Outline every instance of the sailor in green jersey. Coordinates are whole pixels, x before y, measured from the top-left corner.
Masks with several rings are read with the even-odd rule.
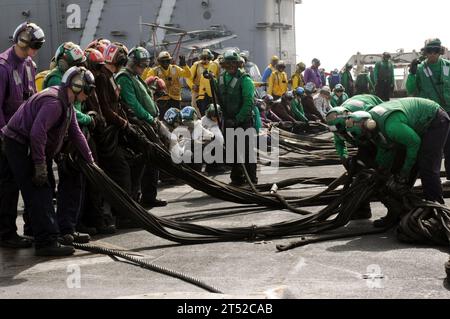
[[[416,163],[421,177],[425,199],[444,203],[440,178],[440,171],[443,149],[450,126],[450,118],[439,104],[427,99],[419,98],[405,98],[384,103],[373,108],[368,112],[357,112],[350,115],[346,123],[346,127],[348,131],[362,139],[370,139],[375,141],[377,148],[376,161],[380,169],[391,170],[393,165],[396,150],[402,147],[406,150],[406,156],[399,173],[394,176],[394,181],[391,185],[392,190],[401,192],[409,188],[416,177],[413,168]]]
[[[298,87],[294,92],[294,97],[295,97],[291,103],[291,109],[294,116],[297,121],[302,121],[300,122],[308,123],[308,120],[305,114],[301,100],[305,92],[304,88],[300,87]]]
[[[53,86],[60,86],[64,73],[73,66],[81,65],[87,60],[81,48],[77,45],[71,42],[66,42],[59,46],[55,54],[56,67],[45,77],[43,84],[43,89]],[[74,107],[77,120],[81,128],[87,128],[95,125],[95,120],[90,116],[84,113],[83,110],[85,105],[80,102],[75,102]]]
[[[332,107],[336,107],[340,106],[349,98],[347,94],[346,92],[345,94],[345,89],[343,85],[341,84],[337,84],[335,87],[331,96],[331,100],[330,102]]]
[[[388,52],[384,52],[383,55],[382,61],[378,61],[375,66],[374,70],[375,86],[376,93],[381,99],[385,101],[389,101],[391,96],[394,91],[395,86],[394,67],[393,63],[390,60],[391,56]]]
[[[356,140],[349,134],[347,132],[345,128],[346,119],[351,113],[349,110],[343,107],[335,107],[329,111],[326,117],[326,121],[330,129],[334,134],[334,138],[336,150],[344,166],[351,176],[356,175],[361,169],[375,166],[373,159],[376,154],[376,148],[374,144],[370,142],[364,143],[358,140]],[[361,205],[356,215],[352,216],[352,219],[367,219],[371,218],[370,200]],[[358,151],[356,155],[350,157],[347,148],[346,143],[356,146],[358,146]]]
[[[226,152],[234,154],[234,158],[232,164],[232,169],[230,177],[232,185],[240,186],[246,183],[246,177],[241,163],[243,163],[249,175],[251,182],[256,184],[258,182],[257,173],[256,153],[252,147],[252,139],[256,143],[256,133],[254,129],[253,116],[254,96],[255,88],[251,77],[247,74],[239,69],[240,57],[236,51],[229,50],[224,53],[224,67],[225,71],[220,75],[217,83],[219,100],[222,107],[223,115],[223,122],[226,140],[228,135],[238,140],[238,143],[227,143],[227,147]],[[250,133],[251,136],[238,136],[239,129],[243,129],[246,133]],[[240,144],[245,144],[245,150],[236,150]],[[229,149],[228,145],[234,144],[234,151]],[[227,134],[229,132],[234,134]]]
[[[406,87],[408,94],[414,96],[430,99],[437,103],[449,114],[450,110],[450,61],[441,57],[444,51],[440,39],[430,39],[425,42],[425,46],[422,50],[426,59],[423,63],[418,59],[414,60],[410,67],[410,73],[407,80]],[[448,138],[444,149],[445,167],[447,182],[448,184],[450,180],[450,139]]]
[[[144,72],[140,70],[144,68],[150,63],[150,55],[147,50],[141,47],[136,47],[131,50],[128,56],[129,60],[127,66],[120,71],[115,77],[117,82],[121,88],[120,95],[123,102],[133,111],[135,116],[140,120],[150,124],[154,123],[159,114],[159,111],[153,99],[151,90],[141,78],[140,75]]]
[[[345,166],[348,166],[349,161],[348,156],[347,144],[358,146],[362,144],[368,144],[356,140],[348,134],[345,129],[345,118],[351,113],[359,111],[367,111],[383,102],[381,99],[374,95],[367,94],[363,95],[357,95],[345,101],[342,106],[331,109],[327,116],[327,123],[334,134],[334,141],[337,153]],[[363,151],[360,157],[364,157],[363,162],[367,162],[366,165],[369,166],[372,158],[373,151],[369,151],[367,152]],[[337,122],[334,122],[336,116]],[[373,150],[373,146],[369,149]],[[367,153],[367,156],[362,155]]]
[[[351,72],[353,68],[353,65],[349,64],[346,64],[344,72],[342,73],[341,80],[341,84],[344,86],[345,90],[349,97],[352,97],[354,94],[354,81]]]
[[[144,71],[150,64],[150,54],[144,47],[135,47],[129,52],[127,65],[115,76],[117,83],[121,86],[120,95],[123,103],[128,106],[139,120],[150,124],[154,124],[159,115],[159,110],[153,98],[153,93],[141,77]],[[133,174],[132,187],[132,195],[137,201],[142,193],[141,205],[146,208],[166,206],[167,202],[157,199],[157,187],[159,176],[159,171],[152,165],[146,165],[146,163],[139,163],[136,168],[136,172],[143,172],[140,174]],[[124,220],[124,224],[128,223]]]

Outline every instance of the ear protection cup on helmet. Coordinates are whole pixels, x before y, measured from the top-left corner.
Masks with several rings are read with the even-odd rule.
[[[71,79],[70,87],[72,91],[76,94],[78,94],[82,92],[85,85],[85,81],[83,80],[84,76],[84,71],[82,74],[76,75]]]
[[[119,51],[116,59],[116,63],[115,64],[119,66],[126,66],[126,65],[128,61],[128,56],[126,47],[122,46],[120,49],[120,53]]]
[[[367,129],[371,131],[375,129],[376,129],[377,125],[375,121],[372,119],[370,119],[366,121],[365,124],[364,124]]]
[[[13,42],[18,45],[17,46],[21,48],[25,48],[28,47],[30,40],[31,40],[30,35],[26,30],[27,28],[27,22],[24,22],[15,29],[13,36]]]
[[[26,31],[23,31],[18,35],[16,44],[21,48],[23,48],[23,49],[28,47],[30,43],[31,39],[31,37],[30,33]]]
[[[83,67],[78,67],[74,66],[67,71],[64,75],[62,79],[62,87],[68,87],[77,95],[83,91],[86,95],[90,95],[92,91],[95,87],[95,79],[93,75],[90,71]]]
[[[367,129],[371,131],[377,128],[377,122],[372,119],[368,119],[364,122],[363,126]],[[345,122],[346,128],[352,128],[355,124],[355,123],[352,118],[348,118]]]
[[[354,125],[354,121],[352,119],[348,118],[347,118],[345,122],[346,129],[347,128],[352,128]]]
[[[69,64],[62,58],[60,58],[57,63],[58,68],[64,73],[65,72],[69,69]]]

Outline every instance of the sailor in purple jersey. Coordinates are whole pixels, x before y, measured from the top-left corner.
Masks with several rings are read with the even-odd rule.
[[[74,111],[73,105],[75,101],[84,102],[95,88],[95,81],[91,72],[82,67],[73,67],[67,71],[63,78],[61,87],[51,87],[33,96],[22,105],[6,126],[2,130],[4,137],[4,150],[15,179],[22,193],[25,204],[29,209],[35,241],[35,253],[39,256],[64,256],[73,254],[74,250],[72,246],[64,246],[58,243],[59,229],[52,201],[53,193],[47,178],[48,164],[59,153],[66,138],[75,145],[84,160],[90,163],[94,163],[88,144],[78,125]]]
[[[32,58],[35,57],[39,50],[45,42],[45,36],[43,30],[35,24],[25,22],[18,26],[13,35],[13,39],[14,45],[0,54],[0,129],[4,127],[19,108],[23,102],[36,93],[35,80],[35,69]],[[19,194],[19,190],[12,173],[7,160],[1,150],[1,139],[0,141],[0,247],[15,248],[27,248],[31,247],[31,241],[18,235],[16,223]],[[24,231],[30,230],[30,226],[28,212],[25,206],[23,217],[25,222]]]

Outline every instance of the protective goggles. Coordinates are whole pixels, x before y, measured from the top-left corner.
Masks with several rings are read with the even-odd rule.
[[[94,92],[95,88],[95,86],[93,85],[85,85],[83,89],[84,93],[88,96],[89,96]]]
[[[352,119],[348,118],[345,122],[345,125],[347,129],[349,129],[355,127],[357,124],[358,126],[358,122],[356,122]]]
[[[441,53],[442,49],[437,47],[433,48],[425,48],[424,52],[428,54],[437,54]]]
[[[29,48],[36,50],[37,50],[41,49],[44,43],[45,42],[39,41],[31,41],[29,45]]]
[[[347,118],[347,114],[339,114],[335,112],[333,112],[328,114],[327,114],[325,119],[327,123],[331,123],[339,119],[342,119]]]
[[[333,125],[328,125],[329,130],[334,133],[343,132],[345,131],[345,125],[344,125],[341,123],[337,123]]]
[[[137,66],[141,68],[145,68],[144,69],[149,67],[149,63],[143,62],[141,64],[140,62]]]

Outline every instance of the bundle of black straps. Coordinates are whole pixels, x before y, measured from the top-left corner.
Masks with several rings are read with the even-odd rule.
[[[159,237],[182,244],[199,244],[229,241],[256,241],[279,238],[300,237],[300,240],[276,247],[280,251],[284,251],[316,242],[381,233],[395,226],[398,238],[404,242],[448,246],[450,242],[450,210],[439,204],[427,202],[412,194],[397,196],[385,188],[386,180],[372,170],[362,170],[355,176],[344,175],[337,179],[323,178],[295,178],[277,183],[276,187],[272,184],[253,185],[248,177],[250,188],[237,188],[210,178],[184,164],[173,164],[170,154],[160,141],[152,126],[142,124],[137,130],[140,134],[138,141],[144,156],[150,163],[166,173],[182,180],[194,188],[221,200],[252,206],[252,211],[262,207],[286,209],[302,217],[269,225],[254,225],[232,228],[216,228],[189,223],[179,219],[159,217],[144,209],[116,184],[98,166],[88,164],[80,159],[76,163],[91,183],[100,191],[104,198],[111,206],[139,222],[143,229]],[[381,200],[392,214],[396,215],[399,222],[380,229],[371,228],[352,232],[343,227],[348,224],[361,205],[370,200]],[[142,267],[175,276],[212,292],[219,292],[219,290],[196,279],[136,259],[116,251],[106,251],[98,247],[77,245],[77,248],[113,255],[127,259]],[[325,190],[315,195],[307,197],[283,197],[278,190],[297,184],[306,184],[328,186]],[[310,206],[326,206],[316,213],[301,208]],[[346,184],[350,186],[343,189],[337,189]],[[316,142],[314,138],[306,138],[313,142]]]
[[[218,199],[243,204],[256,204],[261,206],[284,209],[303,216],[300,218],[271,225],[259,226],[253,225],[246,227],[220,229],[177,221],[153,215],[136,203],[98,167],[79,162],[80,167],[89,180],[101,191],[104,197],[112,206],[133,218],[142,224],[142,228],[157,236],[183,244],[207,243],[223,241],[256,240],[297,236],[315,235],[314,240],[320,240],[317,235],[346,225],[364,201],[379,199],[391,210],[397,210],[398,215],[404,218],[400,224],[405,230],[398,233],[414,238],[424,240],[424,233],[433,233],[434,243],[448,243],[448,238],[444,240],[449,228],[449,210],[444,206],[416,199],[410,201],[411,210],[404,212],[405,204],[384,188],[385,183],[374,171],[364,170],[354,177],[350,187],[345,190],[335,190],[340,186],[345,184],[351,177],[344,175],[330,184],[327,189],[316,195],[303,198],[285,198],[275,191],[270,192],[272,184],[253,186],[249,180],[251,188],[237,188],[212,179],[184,164],[174,164],[169,153],[161,143],[152,126],[148,125],[140,125],[142,148],[148,161],[166,173],[181,179],[194,188],[202,191]],[[315,205],[328,205],[316,214],[301,208]],[[305,183],[308,179],[293,179],[280,184],[277,188],[288,186],[298,182]],[[370,229],[361,233],[371,233],[383,231]],[[353,234],[343,233],[342,236],[350,236]],[[327,183],[331,180],[321,180],[322,183]],[[415,227],[417,222],[422,227]],[[303,245],[309,241],[302,240]],[[287,248],[279,246],[283,251]],[[417,213],[420,208],[422,213]]]

